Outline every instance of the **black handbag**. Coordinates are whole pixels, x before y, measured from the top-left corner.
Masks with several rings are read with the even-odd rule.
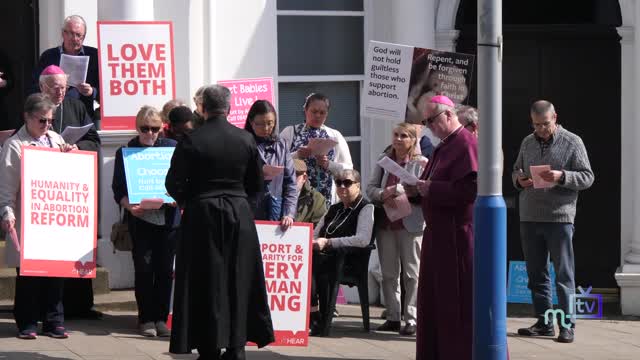
[[[133,244],[126,219],[127,219],[127,212],[120,209],[120,215],[118,221],[112,225],[111,237],[111,241],[114,249],[113,252],[120,251],[132,251],[133,247]]]

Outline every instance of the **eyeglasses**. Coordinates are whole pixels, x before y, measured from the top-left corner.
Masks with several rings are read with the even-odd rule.
[[[275,123],[273,122],[267,122],[263,123],[259,122],[253,122],[252,124],[256,127],[258,127],[271,128],[275,126]]]
[[[349,188],[350,187],[354,184],[356,184],[356,182],[350,179],[338,180],[338,178],[335,182],[337,187]]]
[[[72,32],[67,30],[63,30],[63,31],[65,35],[73,37],[73,38],[81,40],[85,38],[85,34],[81,34]]]
[[[433,116],[423,119],[422,124],[426,126],[430,125],[434,122],[436,118],[448,110],[444,110]]]
[[[42,118],[38,119],[39,123],[44,125],[47,124],[52,124],[54,120],[53,118]]]
[[[535,129],[540,128],[547,128],[551,126],[552,124],[552,122],[550,121],[542,123],[532,123],[532,127]]]
[[[51,85],[44,83],[44,85],[46,88],[55,92],[61,92],[66,90],[67,86],[65,85]],[[65,82],[66,84],[66,79]]]
[[[160,131],[161,127],[154,127],[146,126],[142,126],[139,128],[141,133],[146,133],[150,131],[155,134],[156,133],[157,133]]]

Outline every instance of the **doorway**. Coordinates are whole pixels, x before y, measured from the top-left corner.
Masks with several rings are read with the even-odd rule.
[[[503,27],[504,45],[503,68],[503,148],[505,156],[503,190],[507,208],[507,230],[508,260],[523,260],[520,242],[517,192],[512,185],[510,173],[523,138],[531,132],[529,109],[534,100],[545,99],[555,104],[559,124],[581,137],[586,147],[595,176],[594,185],[579,196],[573,243],[575,255],[576,285],[615,289],[617,285],[614,276],[620,260],[620,229],[621,117],[620,113],[621,71],[620,38],[615,27],[622,25],[618,1],[598,0],[587,0],[577,3],[540,0],[528,5],[518,1],[503,5]],[[457,45],[457,52],[477,54],[476,0],[462,0],[459,8],[456,27],[461,32]],[[477,105],[477,77],[475,75],[470,103]]]
[[[12,80],[11,88],[0,97],[7,114],[0,115],[0,130],[15,129],[22,125],[22,119],[21,115],[23,106],[25,89],[30,86],[32,79],[32,71],[35,66],[39,55],[38,46],[38,0],[16,0],[14,1],[0,1],[0,24],[2,24],[2,31],[0,31],[0,56],[7,59],[8,67],[2,72],[9,72]]]

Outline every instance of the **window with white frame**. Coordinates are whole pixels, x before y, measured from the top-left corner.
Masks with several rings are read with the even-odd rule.
[[[348,142],[354,167],[359,170],[361,161],[360,94],[364,77],[364,13],[363,0],[333,0],[317,1],[295,0],[277,0],[278,62],[278,107],[280,128],[304,122],[303,105],[306,96],[312,92],[322,93],[329,97],[331,104],[327,125],[340,131]]]

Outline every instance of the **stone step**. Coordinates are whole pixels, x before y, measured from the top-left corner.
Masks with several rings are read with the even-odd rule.
[[[15,268],[0,268],[0,301],[6,300],[13,301],[15,286],[15,281],[16,273]],[[98,267],[96,273],[96,278],[92,282],[94,295],[105,294],[110,293],[108,269],[102,267]]]

